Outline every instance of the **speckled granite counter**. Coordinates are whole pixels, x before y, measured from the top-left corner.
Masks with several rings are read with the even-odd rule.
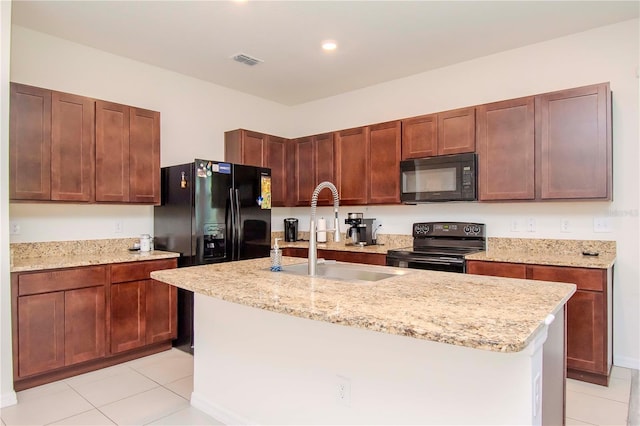
[[[576,285],[557,283],[413,270],[408,274],[370,283],[357,283],[294,275],[269,270],[270,259],[256,259],[244,261],[151,272],[152,278],[186,289],[226,301],[289,315],[371,330],[462,346],[501,352],[517,352],[526,347],[538,333],[546,317],[561,307],[575,291]],[[303,262],[300,258],[283,257],[284,266]]]
[[[487,251],[465,256],[467,260],[472,260],[529,264],[607,269],[613,266],[616,256],[616,241],[579,240],[531,239],[497,238],[489,237],[487,241]],[[599,256],[586,256],[582,254],[583,251],[598,252]]]
[[[355,246],[346,244],[349,240],[344,233],[341,236],[341,242],[336,243],[332,239],[332,234],[328,232],[326,243],[317,243],[317,249],[379,254],[386,254],[388,250],[413,246],[413,237],[410,235],[388,234],[380,234],[378,237],[378,244],[367,246]],[[281,239],[278,243],[280,247],[285,248],[287,247],[308,249],[309,241],[308,243],[309,232],[299,232],[299,237],[303,239],[302,241],[290,242],[283,241],[283,232],[272,232],[272,246],[275,238]]]
[[[11,263],[10,272],[21,272],[106,264],[166,259],[179,257],[178,253],[159,251],[152,251],[147,253],[133,252],[128,250],[138,239],[131,238],[127,239],[111,239],[28,243],[14,243],[10,244],[11,254]]]

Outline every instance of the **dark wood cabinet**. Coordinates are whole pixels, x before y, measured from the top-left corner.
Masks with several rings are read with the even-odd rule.
[[[335,137],[335,144],[336,154],[335,158],[337,187],[340,198],[340,205],[366,205],[368,200],[369,176],[368,164],[369,165],[369,127],[360,127],[336,132]]]
[[[158,204],[160,200],[160,134],[160,117],[158,112],[150,111],[119,104],[101,101],[96,101],[96,202],[107,202]]]
[[[97,266],[48,272],[16,274],[12,275],[12,305],[16,307],[13,314],[14,326],[13,330],[14,346],[14,375],[20,379],[105,356],[106,334],[105,310],[106,306],[105,286],[107,278],[107,268]]]
[[[89,202],[93,200],[94,174],[94,99],[19,84],[11,83],[10,156],[10,199],[15,200],[41,200]]]
[[[471,152],[475,152],[475,107],[464,108],[437,113],[438,125],[438,155],[445,155]]]
[[[175,268],[175,260],[160,260],[154,261],[117,264],[111,266],[111,306],[110,311],[111,333],[111,353],[117,353],[141,347],[158,341],[174,339],[177,334],[177,289],[172,286],[152,280],[149,275],[152,271]]]
[[[437,129],[437,114],[430,114],[402,120],[402,160],[417,158],[429,157],[438,155],[438,149],[437,140],[438,136]]]
[[[400,168],[399,166],[401,158],[401,121],[390,122],[369,126],[369,164],[368,171],[369,175],[368,204],[396,204],[400,203]]]
[[[480,201],[499,200],[535,200],[535,150],[534,129],[535,125],[534,102],[534,97],[528,97],[476,106],[477,126],[476,134],[477,142],[478,193]]]
[[[312,194],[316,186],[321,182],[328,181],[335,184],[334,161],[335,150],[333,133],[325,133],[296,139],[292,141],[293,146],[292,149],[294,160],[294,168],[295,172],[294,181],[294,190],[293,205],[300,206],[309,206],[311,202]],[[318,200],[318,205],[333,205],[333,198],[331,192],[327,190],[323,190],[319,195]]]
[[[544,94],[536,97],[536,140],[539,176],[539,198],[543,200],[558,199],[611,199],[612,168],[611,117],[611,93],[608,83],[594,85]]]
[[[167,259],[111,265],[83,267],[11,274],[12,320],[14,374],[14,389],[20,390],[118,363],[127,360],[168,349],[177,333],[177,288],[149,279],[149,273],[154,270],[174,268],[178,265],[176,259]]]
[[[272,206],[279,207],[287,205],[289,186],[288,182],[289,148],[289,141],[285,138],[242,129],[225,132],[225,148],[224,159],[231,163],[271,168]]]
[[[318,258],[323,258],[329,260],[334,260],[344,262],[386,266],[386,254],[347,251],[324,249],[318,249]],[[308,258],[308,248],[296,247],[286,247],[282,249],[284,256]]]
[[[334,135],[332,132],[313,136],[314,152],[313,156],[314,166],[313,167],[315,178],[313,187],[311,191],[320,183],[327,181],[335,184],[335,166],[334,168],[335,152]],[[319,194],[318,205],[333,205],[333,197],[330,191],[324,190]],[[310,192],[309,197],[312,197]]]
[[[475,107],[470,107],[409,118],[402,120],[402,159],[418,158],[450,154],[474,152],[476,144],[475,135]]]
[[[612,322],[611,301],[612,270],[585,268],[475,261],[467,261],[467,273],[474,274],[528,279],[546,281],[574,283],[578,288],[566,304],[567,325],[566,336],[566,364],[568,377],[607,386],[612,362],[612,345],[611,326]]]

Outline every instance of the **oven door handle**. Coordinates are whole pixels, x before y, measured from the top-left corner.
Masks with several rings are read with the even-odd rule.
[[[415,257],[408,256],[406,257],[388,257],[392,260],[398,262],[409,262],[425,264],[430,263],[446,265],[460,265],[464,264],[464,259],[450,258],[437,258]]]

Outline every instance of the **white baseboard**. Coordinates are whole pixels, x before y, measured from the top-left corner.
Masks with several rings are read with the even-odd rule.
[[[620,356],[614,356],[613,363],[615,366],[633,369],[640,370],[640,359],[628,357]]]
[[[217,405],[207,400],[203,397],[195,392],[192,392],[190,401],[192,406],[196,408],[224,424],[231,425],[255,425],[257,423],[243,417],[223,407]]]
[[[15,391],[9,391],[11,392],[7,392],[0,395],[0,408],[8,407],[9,406],[16,405],[17,403],[17,396]]]

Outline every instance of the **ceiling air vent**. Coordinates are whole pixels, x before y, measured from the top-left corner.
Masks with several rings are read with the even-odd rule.
[[[243,63],[249,66],[253,66],[259,63],[264,62],[263,60],[253,57],[243,53],[239,53],[232,56],[232,59],[240,63]]]

